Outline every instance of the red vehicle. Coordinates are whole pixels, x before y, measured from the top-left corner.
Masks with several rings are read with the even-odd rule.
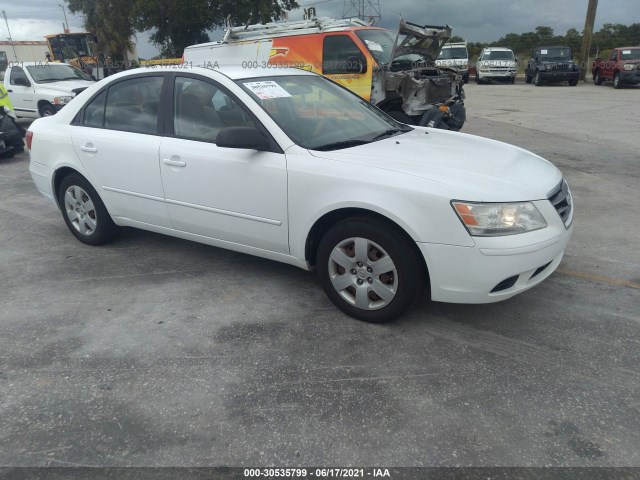
[[[638,47],[623,47],[613,49],[608,59],[596,58],[593,64],[592,72],[595,85],[601,85],[604,80],[612,80],[614,88],[619,89],[624,85],[635,85],[640,83],[640,46]]]

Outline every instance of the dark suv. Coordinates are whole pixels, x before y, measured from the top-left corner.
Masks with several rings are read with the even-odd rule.
[[[537,86],[547,83],[560,82],[567,81],[570,86],[575,86],[578,84],[580,72],[580,66],[574,63],[570,47],[566,46],[543,46],[534,49],[532,57],[529,61],[525,73],[525,80],[527,84],[532,82]]]

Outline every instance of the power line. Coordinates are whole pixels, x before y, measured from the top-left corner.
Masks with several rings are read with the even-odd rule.
[[[372,24],[379,23],[381,19],[380,0],[344,0],[342,19],[351,18],[359,18]]]

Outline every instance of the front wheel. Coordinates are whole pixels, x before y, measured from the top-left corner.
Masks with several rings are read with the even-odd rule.
[[[542,84],[542,79],[540,74],[541,73],[537,71],[534,78],[534,84],[537,86],[541,86]]]
[[[40,107],[39,112],[41,117],[45,117],[55,115],[56,111],[54,107],[51,104],[45,103]]]
[[[415,244],[396,228],[374,218],[364,217],[355,217],[339,222],[327,231],[320,242],[317,255],[317,265],[320,282],[329,299],[341,310],[352,317],[371,323],[382,323],[391,321],[405,312],[417,299],[422,289],[425,274],[422,264],[415,251]]]
[[[619,89],[622,88],[622,84],[620,74],[619,72],[616,72],[613,79],[613,86],[615,89]]]
[[[82,242],[91,245],[99,245],[107,243],[114,239],[119,232],[119,228],[113,221],[96,191],[86,179],[77,174],[70,174],[62,180],[58,193],[58,200],[66,225],[74,236]]]
[[[572,79],[568,81],[569,86],[577,86],[578,84],[578,79]]]

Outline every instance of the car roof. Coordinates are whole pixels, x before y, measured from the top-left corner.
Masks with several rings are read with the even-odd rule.
[[[621,50],[640,49],[640,46],[630,46],[628,47],[617,47],[614,49],[618,50]]]
[[[512,50],[506,47],[486,47],[482,49],[486,51],[512,51]]]
[[[543,49],[560,48],[570,48],[569,46],[565,45],[550,45],[548,46],[539,46],[534,49],[535,50]]]
[[[222,66],[219,68],[211,68],[200,66],[193,66],[186,64],[178,65],[144,66],[118,73],[107,78],[128,76],[143,73],[163,72],[182,73],[197,73],[207,75],[216,72],[225,76],[233,80],[237,80],[247,78],[252,78],[282,76],[290,75],[313,76],[318,75],[301,69],[291,68],[243,68],[239,66]]]
[[[57,62],[35,61],[31,61],[27,62],[14,62],[8,65],[11,66],[38,66],[59,65],[64,65],[71,66],[71,65],[67,63]]]

